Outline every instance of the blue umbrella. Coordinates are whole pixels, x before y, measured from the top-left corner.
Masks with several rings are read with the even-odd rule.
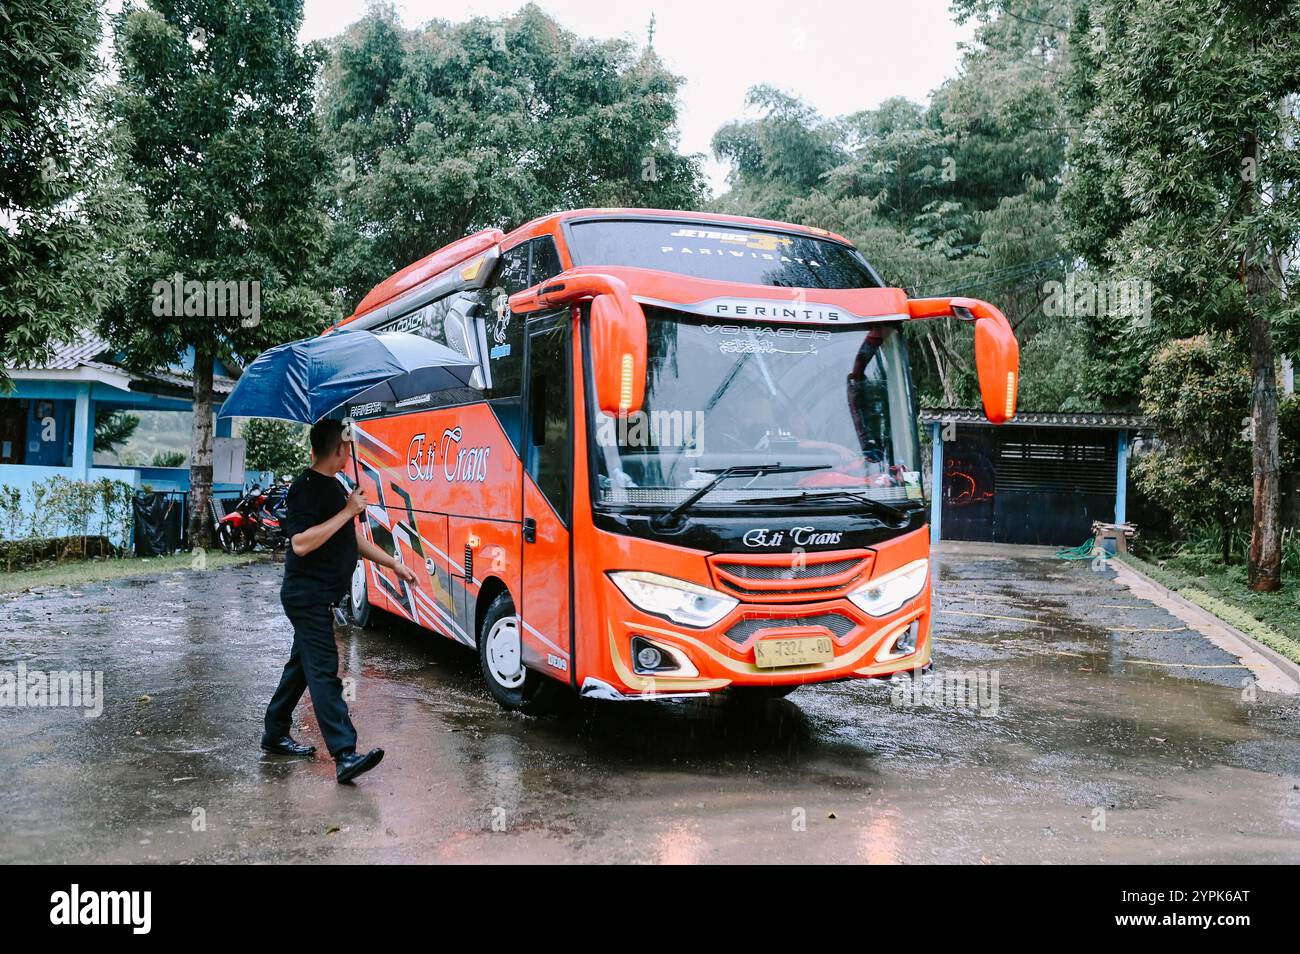
[[[259,355],[245,370],[221,408],[220,417],[272,418],[312,424],[349,402],[397,401],[427,393],[467,386],[478,363],[447,347],[411,333],[354,331],[329,334],[276,346]]]

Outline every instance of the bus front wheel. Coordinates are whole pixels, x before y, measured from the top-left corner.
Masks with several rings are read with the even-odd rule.
[[[524,666],[522,659],[522,643],[518,619],[512,599],[508,592],[502,592],[491,602],[478,635],[478,649],[481,669],[491,695],[505,709],[533,715],[545,714],[555,710],[562,687],[559,683]]]

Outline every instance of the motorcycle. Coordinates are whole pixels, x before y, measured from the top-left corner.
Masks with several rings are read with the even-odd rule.
[[[283,550],[287,545],[287,538],[284,531],[285,503],[289,486],[286,479],[264,490],[256,483],[239,498],[232,509],[217,521],[217,538],[222,549],[229,553],[246,553],[260,545],[269,550]]]

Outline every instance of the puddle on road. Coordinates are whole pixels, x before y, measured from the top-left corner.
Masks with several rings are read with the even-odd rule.
[[[173,581],[186,587],[183,598],[143,599],[140,579],[22,598],[0,607],[9,642],[2,664],[35,652],[44,665],[103,667],[109,699],[101,720],[58,711],[0,713],[6,724],[0,792],[27,834],[0,833],[0,851],[10,859],[46,857],[52,845],[69,860],[670,860],[1142,860],[1149,857],[1299,860],[1300,790],[1300,711],[1292,701],[1268,697],[1249,704],[1224,672],[1131,664],[1134,658],[1213,665],[1224,656],[1193,632],[1151,632],[1170,623],[1154,606],[1097,606],[1125,602],[1115,583],[1026,561],[977,558],[943,565],[939,606],[986,616],[939,616],[938,671],[998,670],[998,715],[988,719],[969,709],[898,705],[888,684],[857,681],[803,688],[787,699],[747,709],[716,700],[639,704],[584,704],[568,717],[538,720],[501,712],[481,688],[475,655],[429,634],[365,631],[340,638],[340,658],[359,681],[354,711],[363,743],[382,743],[390,754],[376,774],[351,790],[334,786],[328,760],[270,760],[256,749],[261,713],[289,649],[289,630],[274,600],[278,566],[237,567]],[[205,804],[212,825],[201,839],[189,832],[188,811]],[[1109,840],[1089,827],[1098,807],[1112,813]],[[302,707],[300,738],[321,744],[308,708]],[[807,832],[791,841],[791,813],[805,812]],[[505,833],[491,831],[497,810],[510,822]]]

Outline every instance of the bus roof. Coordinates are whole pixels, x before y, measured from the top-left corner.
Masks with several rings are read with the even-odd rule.
[[[782,230],[831,240],[846,244],[851,244],[848,240],[837,234],[824,229],[809,226],[744,216],[705,212],[643,208],[605,208],[579,209],[552,213],[533,220],[508,233],[503,244],[508,247],[516,236],[522,238],[556,230],[551,226],[567,220],[599,217],[622,218],[630,217],[684,219],[695,221]]]
[[[532,220],[507,233],[495,228],[489,228],[462,238],[399,270],[371,289],[357,305],[353,313],[333,327],[346,324],[397,298],[416,286],[471,259],[497,245],[506,250],[528,239],[547,234],[560,235],[562,222],[577,219],[600,218],[663,218],[786,231],[851,245],[848,240],[830,231],[808,226],[727,214],[642,208],[587,208],[551,213]]]

